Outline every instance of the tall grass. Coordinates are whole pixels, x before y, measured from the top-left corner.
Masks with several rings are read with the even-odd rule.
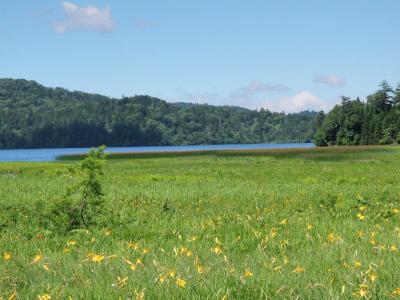
[[[331,299],[359,297],[386,298],[400,296],[399,248],[400,244],[400,149],[395,147],[374,147],[278,151],[226,152],[185,155],[167,155],[124,157],[109,160],[105,167],[104,189],[105,207],[98,226],[61,233],[50,226],[48,210],[52,203],[64,197],[68,188],[78,180],[68,172],[72,162],[42,163],[0,163],[0,297],[30,299],[50,297],[54,299],[179,299]]]

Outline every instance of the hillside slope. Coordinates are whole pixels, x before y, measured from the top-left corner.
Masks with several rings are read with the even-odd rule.
[[[111,146],[165,145],[200,144],[243,143],[300,142],[310,141],[315,133],[315,112],[304,112],[296,114],[273,113],[267,110],[255,111],[237,107],[174,103],[170,103],[150,96],[138,96],[115,99],[100,95],[68,90],[60,88],[47,88],[33,81],[9,79],[0,79],[0,148],[82,147],[104,144]]]

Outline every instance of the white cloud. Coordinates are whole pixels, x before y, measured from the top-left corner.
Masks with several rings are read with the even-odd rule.
[[[339,76],[334,74],[330,74],[328,75],[316,75],[314,78],[314,82],[319,83],[326,84],[330,86],[343,86],[347,83],[346,82],[345,78]]]
[[[268,109],[271,111],[275,111],[279,112],[283,111],[287,113],[304,111],[307,110],[319,111],[322,110],[326,111],[330,108],[329,104],[321,99],[317,96],[308,91],[300,91],[300,92],[288,97],[284,97],[280,99],[276,100],[266,100],[262,103],[261,107]]]
[[[63,33],[68,30],[73,29],[81,28],[88,29],[105,32],[113,30],[115,27],[115,23],[112,17],[110,7],[108,6],[102,9],[95,6],[80,6],[72,2],[65,1],[61,3],[61,4],[66,15],[66,20],[60,22],[56,22],[54,25],[55,30],[59,33]]]
[[[264,83],[258,80],[254,80],[248,84],[231,92],[228,96],[224,97],[223,102],[229,105],[236,105],[246,107],[254,108],[258,105],[258,100],[256,96],[258,96],[263,93],[272,92],[285,92],[290,90],[288,87],[281,84],[270,84]]]
[[[226,95],[223,95],[213,92],[204,93],[200,94],[194,94],[184,91],[182,94],[182,100],[197,103],[206,103],[216,105],[224,105],[239,106],[248,108],[253,109],[260,107],[260,96],[263,100],[262,94],[269,92],[286,92],[291,90],[288,87],[281,84],[270,84],[264,83],[258,80],[255,80],[242,87],[236,89]]]

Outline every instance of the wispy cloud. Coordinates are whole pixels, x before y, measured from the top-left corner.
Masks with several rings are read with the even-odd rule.
[[[329,74],[327,75],[316,75],[314,78],[314,82],[319,83],[326,84],[330,86],[339,87],[337,86],[342,86],[346,85],[346,81],[345,78],[339,76],[334,74]]]
[[[81,6],[72,2],[65,1],[61,3],[61,4],[67,18],[63,21],[56,22],[54,25],[54,29],[59,33],[63,33],[69,30],[74,29],[87,29],[97,31],[105,32],[112,31],[115,27],[115,23],[112,17],[111,10],[109,6],[102,8],[90,5],[88,6]]]
[[[304,111],[307,110],[319,111],[323,110],[326,111],[331,107],[328,103],[312,93],[304,90],[297,93],[291,96],[285,97],[275,100],[265,100],[261,106],[272,111],[276,111],[279,112],[283,111],[287,113]]]
[[[257,98],[261,95],[271,92],[286,92],[291,90],[287,86],[280,84],[272,84],[264,83],[258,80],[254,80],[248,84],[232,91],[228,96],[224,97],[224,103],[231,105],[236,105],[253,108],[257,107],[258,100]]]
[[[217,105],[227,105],[240,106],[253,109],[260,107],[260,99],[264,99],[266,94],[274,92],[286,92],[291,90],[287,86],[280,84],[268,84],[258,80],[254,80],[248,84],[232,91],[228,95],[223,95],[213,92],[204,93],[200,94],[194,94],[186,92],[183,92],[182,97],[184,101],[188,101],[198,103],[205,103]]]

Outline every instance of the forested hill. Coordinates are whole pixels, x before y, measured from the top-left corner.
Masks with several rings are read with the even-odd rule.
[[[204,105],[180,103],[171,103],[148,96],[125,97],[121,99],[113,99],[105,96],[74,91],[73,92],[60,88],[47,88],[33,81],[8,79],[0,79],[0,148],[84,147],[97,146],[103,144],[111,146],[166,145],[245,143],[302,142],[311,141],[315,132],[317,115],[314,111],[295,114],[273,113],[267,110],[256,111],[237,107]]]
[[[329,113],[322,122],[318,122],[318,130],[313,141],[319,146],[336,145],[359,145],[400,143],[400,82],[395,89],[389,85],[387,81],[383,81],[376,92],[368,96],[363,103],[359,98],[351,99],[347,97],[342,97],[341,104],[335,106]]]

